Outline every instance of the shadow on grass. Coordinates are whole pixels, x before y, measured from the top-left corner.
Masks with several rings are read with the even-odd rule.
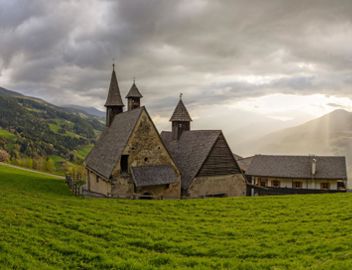
[[[38,174],[30,172],[22,171],[13,168],[5,167],[0,166],[0,192],[18,192],[16,193],[24,192],[28,192],[38,194],[38,193],[52,195],[54,194],[59,196],[66,195],[72,195],[65,183],[64,180]]]

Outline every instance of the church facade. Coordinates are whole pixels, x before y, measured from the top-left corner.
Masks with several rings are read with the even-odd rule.
[[[181,97],[170,120],[172,131],[163,131],[160,135],[145,107],[140,102],[142,95],[134,82],[126,97],[128,106],[127,112],[123,110],[124,105],[121,96],[114,67],[113,70],[106,105],[106,127],[100,136],[96,144],[85,160],[85,164],[87,172],[87,185],[89,192],[100,194],[109,197],[138,198],[153,198],[157,199],[237,196],[246,195],[246,183],[241,171],[221,130],[191,130],[191,118],[183,102]]]

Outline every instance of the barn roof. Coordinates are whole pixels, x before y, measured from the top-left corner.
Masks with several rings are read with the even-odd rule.
[[[174,111],[172,117],[171,115],[170,121],[184,121],[188,122],[192,121],[192,120],[181,98],[180,99]]]
[[[138,187],[148,186],[161,185],[170,184],[176,182],[177,180],[177,176],[175,172],[171,166],[167,165],[157,165],[153,166],[147,166],[135,167],[131,167],[132,178],[137,188]]]
[[[271,155],[255,155],[246,173],[248,175],[254,176],[275,177],[291,178],[310,179],[314,177],[316,179],[347,179],[346,164],[345,157],[339,156],[293,156]],[[312,176],[312,162],[314,158],[316,161],[316,174]]]
[[[134,81],[133,84],[130,89],[127,95],[126,94],[126,98],[135,97],[139,98],[143,97],[139,90],[138,89]]]
[[[122,101],[120,92],[116,75],[114,68],[113,69],[110,83],[108,95],[105,105],[106,106],[124,106],[123,102]]]
[[[254,157],[253,156],[251,157],[237,159],[237,162],[240,167],[242,171],[246,172],[248,169]]]
[[[196,176],[216,141],[221,133],[221,130],[195,130],[193,131],[184,131],[179,139],[180,140],[173,140],[171,132],[164,131],[161,133],[161,137],[168,149],[176,163],[181,173],[182,187],[183,189],[187,189],[192,182],[193,178]]]
[[[123,150],[126,145],[131,134],[143,110],[145,110],[144,106],[139,108],[129,111],[124,112],[116,115],[110,127],[106,127],[97,141],[95,147],[91,151],[86,158],[85,163],[87,167],[96,172],[107,179],[109,179],[116,163],[119,159]]]

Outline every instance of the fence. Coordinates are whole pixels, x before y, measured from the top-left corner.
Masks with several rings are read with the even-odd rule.
[[[326,190],[314,189],[294,188],[290,188],[270,187],[261,187],[248,184],[247,187],[247,195],[252,195],[250,194],[262,196],[265,195],[279,195],[300,194],[314,194],[331,193],[335,193],[346,192],[346,190]]]
[[[82,195],[83,191],[83,187],[84,183],[83,181],[79,179],[80,180],[74,180],[70,175],[66,175],[65,177],[65,181],[68,186],[73,193],[73,194],[77,196]]]

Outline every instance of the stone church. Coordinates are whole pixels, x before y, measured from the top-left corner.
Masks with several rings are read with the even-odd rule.
[[[159,199],[176,198],[217,197],[246,195],[246,183],[239,167],[231,151],[221,130],[191,130],[191,118],[183,102],[181,97],[170,120],[172,124],[172,132],[163,131],[160,135],[145,107],[140,102],[142,96],[134,81],[127,95],[127,111],[122,110],[124,106],[121,96],[115,71],[113,67],[108,96],[105,104],[106,110],[106,127],[92,150],[85,159],[85,164],[87,172],[87,185],[89,192],[111,197],[132,198],[152,198]]]
[[[128,105],[127,111],[123,111],[124,106],[121,97],[115,71],[113,68],[108,95],[105,105],[106,109],[106,128],[102,133],[93,149],[86,158],[85,162],[87,173],[87,185],[90,192],[104,195],[110,197],[141,198],[180,198],[181,183],[180,172],[164,144],[145,107],[140,107],[140,99],[143,98],[134,82],[126,97]]]

